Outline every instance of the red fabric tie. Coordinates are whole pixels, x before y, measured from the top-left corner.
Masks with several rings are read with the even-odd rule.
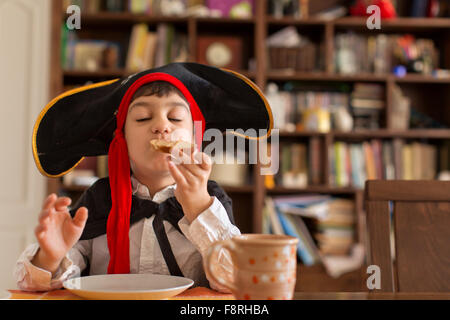
[[[132,193],[130,177],[130,167],[126,141],[121,130],[116,130],[114,138],[110,145],[108,162],[111,191],[112,206],[107,223],[107,238],[110,255],[110,260],[108,270],[108,274],[121,274],[130,272],[129,261],[129,234],[130,214],[132,199]]]
[[[122,274],[130,272],[129,241],[130,214],[132,202],[132,193],[130,173],[130,165],[127,145],[123,131],[131,99],[138,88],[147,83],[155,81],[166,81],[178,88],[188,101],[193,121],[197,121],[201,124],[199,132],[196,132],[196,139],[201,142],[205,128],[205,120],[201,111],[191,94],[180,80],[168,74],[160,73],[152,73],[143,76],[134,82],[126,92],[119,106],[117,116],[117,129],[115,130],[114,137],[110,145],[108,155],[108,168],[111,193],[112,206],[108,217],[107,226],[107,240],[110,257],[108,268],[108,274]]]

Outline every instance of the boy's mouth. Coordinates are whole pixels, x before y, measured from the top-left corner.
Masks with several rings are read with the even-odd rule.
[[[182,140],[168,141],[169,140],[155,139],[150,140],[150,144],[154,150],[164,153],[166,153],[171,154],[174,148],[181,149],[179,150],[188,149],[192,150],[194,146],[190,143]]]

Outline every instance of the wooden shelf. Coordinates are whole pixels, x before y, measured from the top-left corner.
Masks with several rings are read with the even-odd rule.
[[[187,24],[190,20],[199,23],[233,24],[254,24],[256,20],[254,17],[248,18],[236,18],[220,17],[216,18],[210,17],[194,17],[172,16],[154,16],[143,14],[137,14],[126,12],[121,13],[111,12],[101,12],[93,14],[87,13],[82,13],[82,25],[90,26],[101,25],[110,25],[113,23],[122,25],[127,24],[146,23],[152,25],[162,23]],[[68,15],[63,13],[63,19],[67,19]]]
[[[63,74],[65,78],[90,78],[97,79],[95,78],[117,77],[121,77],[125,76],[130,72],[128,72],[123,69],[105,69],[103,70],[94,71],[74,70],[65,70],[64,69]]]
[[[64,78],[68,79],[71,78],[90,78],[94,79],[103,78],[112,78],[116,77],[119,78],[127,76],[133,73],[133,72],[123,69],[106,69],[102,70],[95,71],[77,70],[64,70],[63,73]],[[248,78],[253,79],[256,77],[256,73],[251,71],[245,70],[236,70],[236,72],[240,73]]]
[[[386,129],[368,130],[364,130],[357,130],[348,132],[336,131],[333,130],[326,133],[313,131],[295,132],[288,132],[280,131],[280,137],[311,137],[316,136],[323,137],[328,135],[332,138],[338,139],[347,138],[365,140],[363,139],[382,138],[396,138],[419,139],[450,139],[450,129],[421,129],[399,130]]]
[[[300,19],[292,17],[285,17],[279,18],[272,16],[267,16],[266,21],[269,26],[272,25],[288,26],[290,25],[303,26],[314,25],[321,26],[325,25],[328,21],[325,19],[315,18],[313,17],[305,19]]]
[[[277,186],[271,189],[266,189],[267,194],[275,194],[296,193],[315,193],[338,194],[355,194],[363,191],[360,189],[349,187],[335,187],[324,185],[320,185],[316,186],[310,186],[303,188],[294,188]]]
[[[407,75],[403,77],[399,77],[392,75],[388,75],[388,80],[391,80],[398,83],[435,83],[450,84],[450,77],[442,78],[432,77],[434,76],[429,75],[411,74],[407,74]]]
[[[292,17],[287,17],[277,18],[269,15],[266,19],[268,25],[294,25],[298,26],[317,25],[324,25],[328,24],[340,27],[355,27],[360,28],[365,31],[367,31],[366,18],[356,17],[347,17],[331,20],[312,17],[305,19],[300,19]],[[382,19],[381,24],[381,32],[385,29],[407,29],[411,30],[432,29],[441,29],[450,28],[450,19],[446,18],[407,18],[399,17],[394,19]]]
[[[344,138],[361,139],[384,138],[396,138],[419,139],[450,139],[450,129],[422,129],[400,130],[381,129],[379,130],[361,130],[349,132],[342,132],[334,131],[329,133],[335,138],[340,139]]]
[[[348,82],[383,82],[390,81],[402,83],[437,83],[450,84],[450,78],[438,78],[428,75],[412,74],[408,74],[403,77],[398,77],[394,75],[388,74],[381,75],[379,74],[359,73],[354,75],[339,74],[322,72],[297,72],[289,70],[273,70],[267,72],[267,79],[270,81],[325,81]]]
[[[381,19],[381,33],[385,28],[394,29],[392,28],[401,29],[415,30],[426,29],[433,29],[450,28],[450,19],[442,18],[405,18],[400,17],[393,19]],[[344,17],[332,21],[333,24],[340,27],[359,27],[364,28],[367,32],[366,18],[354,17]]]

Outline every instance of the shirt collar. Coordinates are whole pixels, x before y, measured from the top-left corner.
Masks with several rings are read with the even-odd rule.
[[[154,194],[153,198],[152,198],[148,189],[144,184],[141,184],[132,174],[131,178],[132,190],[132,195],[135,195],[143,199],[151,200],[157,203],[161,203],[169,198],[174,196],[174,191],[176,188],[176,184],[170,185],[159,191]]]

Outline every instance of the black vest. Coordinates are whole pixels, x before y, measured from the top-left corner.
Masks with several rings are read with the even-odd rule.
[[[176,228],[181,233],[178,224],[179,220],[184,216],[181,206],[175,197],[171,197],[159,204],[153,201],[139,198],[133,194],[130,218],[130,226],[144,218],[148,218],[155,214],[153,222],[153,227],[164,258],[171,274],[177,276],[183,276],[173,253],[164,228],[163,221],[166,220]],[[71,208],[70,213],[73,218],[77,209],[83,206],[88,209],[88,219],[82,234],[80,240],[85,240],[92,239],[101,235],[106,234],[108,216],[112,205],[109,177],[100,179],[87,190],[83,194],[76,204]],[[208,193],[212,196],[215,196],[223,205],[227,213],[231,223],[235,224],[232,212],[232,201],[220,186],[215,181],[209,180],[207,186]],[[88,273],[83,272],[83,275],[88,275]],[[89,266],[85,271],[89,272]]]

